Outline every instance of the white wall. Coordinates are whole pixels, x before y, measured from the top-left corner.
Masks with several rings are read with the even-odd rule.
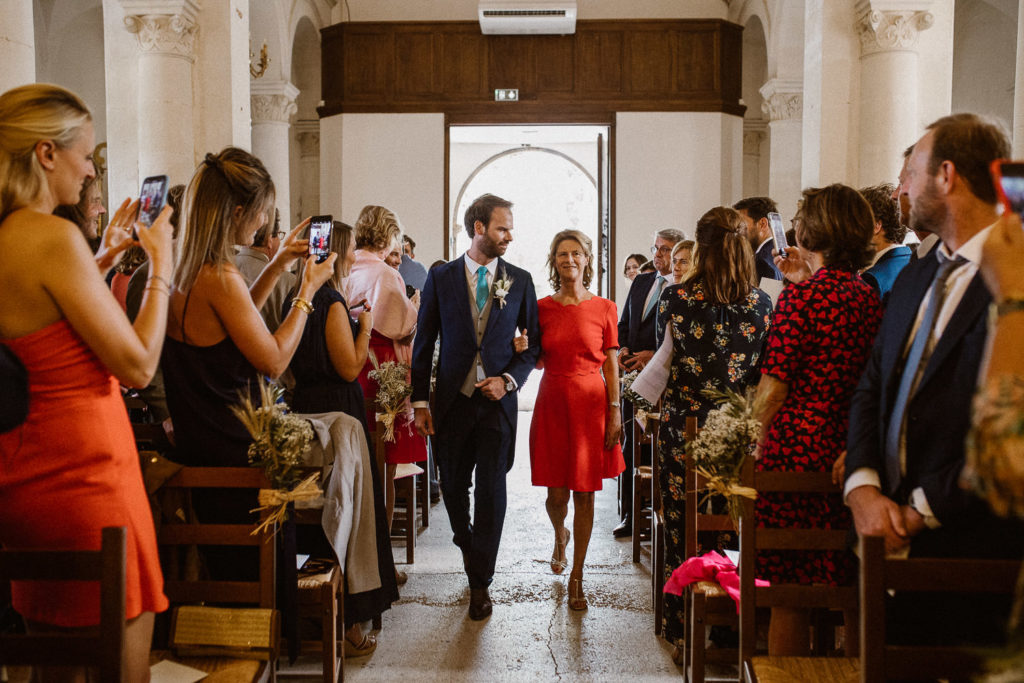
[[[117,85],[106,90],[106,113],[108,130],[116,133],[108,136],[108,198],[110,207],[116,208],[125,197],[137,197],[140,185],[138,135],[138,43],[136,38],[125,29],[124,19],[125,13],[119,0],[103,0],[105,72],[106,82]],[[187,182],[187,179],[170,178],[172,183]]]
[[[972,112],[997,117],[1009,131],[1013,121],[1013,104],[1017,39],[1017,0],[957,0],[955,14],[955,34],[953,46],[953,69],[952,110]]]
[[[362,207],[368,204],[382,205],[392,210],[398,217],[404,229],[417,242],[417,260],[428,264],[444,255],[444,114],[344,114],[321,119],[321,210],[332,213],[335,218],[354,224]]]
[[[665,228],[679,228],[692,239],[696,222],[703,213],[716,206],[733,204],[740,196],[742,176],[742,121],[739,117],[716,113],[617,113],[616,120],[615,176],[616,180],[615,229],[616,273],[625,256],[633,252],[647,253],[653,241],[653,232]],[[621,276],[613,279],[617,301],[623,301],[622,280]]]

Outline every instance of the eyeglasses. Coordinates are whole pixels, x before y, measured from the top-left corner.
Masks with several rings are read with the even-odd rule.
[[[661,254],[666,255],[670,254],[672,250],[672,246],[664,246],[658,247],[653,245],[650,249],[650,254]]]

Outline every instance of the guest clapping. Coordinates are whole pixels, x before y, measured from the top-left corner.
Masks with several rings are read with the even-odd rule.
[[[681,285],[668,288],[659,303],[659,319],[664,321],[666,338],[672,341],[671,378],[663,396],[659,437],[660,488],[667,530],[665,553],[666,576],[684,561],[683,519],[686,493],[680,484],[685,478],[684,432],[686,417],[695,416],[701,424],[716,403],[702,393],[703,389],[743,391],[756,380],[756,371],[771,318],[771,301],[767,294],[752,286],[755,270],[753,251],[746,236],[743,219],[734,209],[718,207],[705,213],[697,223],[692,264]],[[681,648],[685,615],[681,597],[665,595],[665,638]],[[678,649],[672,656],[678,660],[680,653]]]
[[[582,583],[584,563],[593,525],[594,492],[602,489],[602,479],[617,477],[625,467],[619,442],[621,434],[617,349],[616,305],[587,291],[593,275],[591,240],[578,230],[564,230],[555,236],[548,255],[549,280],[556,293],[538,301],[541,349],[544,371],[530,429],[532,484],[549,488],[545,506],[555,532],[551,569],[558,575],[566,568],[566,547],[571,535],[564,525],[571,490],[573,499],[575,540],[568,603],[571,610],[587,609],[587,602]]]
[[[132,227],[153,262],[137,320],[131,324],[106,286],[79,226],[51,214],[58,205],[76,205],[84,185],[96,176],[91,154],[95,146],[91,114],[81,98],[57,86],[36,84],[16,88],[0,95],[0,264],[5,294],[0,301],[0,340],[28,370],[28,419],[0,437],[0,547],[63,550],[98,550],[103,527],[127,526],[125,632],[123,680],[149,680],[149,650],[155,613],[167,609],[153,524],[132,432],[117,383],[145,387],[157,367],[166,324],[168,287],[173,261],[167,208],[150,227],[133,223],[138,203],[123,202],[108,229],[108,246],[133,244]],[[12,605],[26,619],[29,632],[94,633],[101,616],[97,587],[83,582],[18,582],[11,583]],[[38,680],[85,680],[85,669],[36,669]],[[6,383],[0,402],[17,399]]]
[[[757,468],[763,471],[780,470],[829,471],[844,449],[851,397],[866,363],[881,320],[881,305],[876,291],[859,278],[857,271],[871,262],[874,221],[870,207],[858,191],[840,184],[805,190],[796,221],[796,239],[803,252],[794,247],[787,248],[787,258],[776,257],[775,261],[787,278],[798,281],[781,292],[762,365],[756,403],[762,430]],[[852,556],[844,551],[780,551],[758,555],[758,576],[773,581],[844,585],[856,575]],[[759,494],[756,504],[757,517],[770,519],[777,526],[842,528],[852,521],[838,494],[834,495]],[[807,653],[809,639],[807,610],[772,609],[768,648],[773,655]],[[848,639],[856,631],[847,620]]]

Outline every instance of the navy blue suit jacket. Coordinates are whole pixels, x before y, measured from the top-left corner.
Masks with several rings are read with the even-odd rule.
[[[901,245],[888,251],[880,257],[876,263],[862,274],[862,278],[877,291],[881,299],[885,301],[897,277],[902,270],[911,260],[912,252],[909,247]]]
[[[759,248],[755,254],[755,263],[756,273],[759,279],[765,278],[783,281],[783,275],[779,269],[775,266],[772,253],[774,246],[774,242],[770,239]]]
[[[979,531],[978,525],[991,518],[986,505],[959,486],[958,480],[965,462],[965,440],[970,427],[971,406],[987,336],[987,311],[991,298],[980,276],[976,274],[933,350],[917,388],[907,404],[905,493],[921,486],[934,514],[948,531],[959,529],[968,535]],[[908,265],[897,278],[866,368],[852,399],[847,447],[846,471],[848,476],[861,467],[876,469],[881,479],[883,492],[891,488],[886,479],[884,443],[889,416],[893,409],[902,369],[902,355],[922,300],[929,288],[938,267],[938,260],[933,255]]]
[[[657,272],[639,273],[632,282],[618,325],[618,337],[620,346],[627,347],[632,354],[639,351],[656,349],[656,331],[657,305],[652,311],[650,315],[644,317],[645,304],[647,296],[654,284],[657,276]]]
[[[433,420],[436,429],[440,425],[451,407],[473,365],[477,349],[477,335],[473,323],[467,282],[465,260],[463,256],[430,270],[422,292],[412,362],[412,401],[427,401],[430,397],[430,381],[435,342],[440,336],[440,351],[433,408]],[[493,302],[480,347],[481,359],[487,377],[511,374],[520,389],[536,364],[540,350],[537,301],[531,275],[499,258],[496,273],[498,278],[509,277],[513,281],[504,308]],[[500,401],[501,407],[508,420],[512,434],[512,450],[508,462],[511,468],[517,420],[517,391],[506,393]],[[522,353],[516,354],[512,343],[517,330],[526,328],[530,347]]]

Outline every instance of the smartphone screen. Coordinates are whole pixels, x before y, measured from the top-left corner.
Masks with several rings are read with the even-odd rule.
[[[166,175],[148,177],[143,181],[139,196],[138,221],[148,228],[155,221],[162,209],[166,200],[168,185],[168,179]]]
[[[992,171],[997,191],[1001,202],[1006,210],[1020,214],[1024,213],[1024,162],[1002,161],[993,162]]]
[[[323,216],[316,216],[311,219],[309,230],[309,242],[308,255],[316,257],[317,263],[324,261],[330,252],[329,246],[331,233],[333,225],[333,219],[331,215],[325,215]]]
[[[776,212],[769,212],[768,217],[772,233],[772,237],[775,249],[784,259],[787,255],[785,250],[788,245],[785,233],[783,222],[780,214]]]

